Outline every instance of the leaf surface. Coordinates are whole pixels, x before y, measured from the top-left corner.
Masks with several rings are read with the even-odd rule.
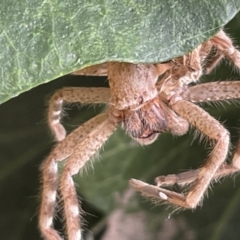
[[[3,102],[35,86],[84,67],[107,61],[148,62],[161,62],[183,54],[189,51],[214,34],[235,15],[240,7],[240,0],[218,0],[206,1],[192,0],[178,1],[174,0],[164,1],[154,0],[150,1],[142,0],[121,1],[111,0],[98,0],[94,1],[82,0],[72,0],[66,1],[54,0],[50,1],[44,0],[15,1],[0,1],[0,46],[1,50],[0,61],[0,102]]]

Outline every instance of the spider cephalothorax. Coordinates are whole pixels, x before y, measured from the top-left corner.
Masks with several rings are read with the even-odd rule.
[[[215,143],[213,150],[205,164],[199,169],[175,175],[161,176],[156,179],[157,186],[149,185],[133,178],[130,182],[133,187],[149,197],[184,208],[195,208],[199,203],[212,180],[237,172],[240,168],[240,147],[236,149],[231,165],[224,163],[229,150],[229,133],[223,126],[195,103],[215,101],[240,98],[240,82],[234,81],[213,82],[189,86],[190,83],[197,83],[203,72],[210,72],[224,56],[229,59],[240,69],[240,53],[233,45],[231,39],[222,31],[186,55],[164,63],[154,64],[137,64],[112,62],[101,64],[83,69],[75,74],[94,75],[108,75],[110,88],[62,88],[51,97],[48,118],[49,125],[55,137],[59,142],[44,162],[42,166],[43,183],[42,198],[39,221],[39,227],[44,238],[50,240],[58,240],[63,239],[52,227],[58,188],[61,194],[66,222],[68,240],[81,240],[81,222],[79,218],[80,211],[76,192],[72,178],[100,148],[120,123],[129,135],[141,144],[151,144],[160,133],[167,131],[175,135],[182,135],[188,131],[190,124]],[[63,126],[60,122],[63,102],[75,102],[96,104],[105,103],[109,105],[105,113],[100,114],[79,127],[67,136]],[[161,187],[176,184],[184,185],[191,184],[189,192],[184,194],[171,191]],[[67,159],[58,185],[57,162]]]

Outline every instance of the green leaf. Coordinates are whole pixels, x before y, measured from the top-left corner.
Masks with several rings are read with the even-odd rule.
[[[118,1],[112,0],[102,1],[74,0],[64,1],[56,0],[50,1],[40,0],[34,0],[16,1],[0,1],[0,46],[1,50],[0,61],[1,70],[0,89],[0,102],[4,102],[10,98],[35,86],[87,66],[107,61],[148,62],[157,62],[164,61],[183,54],[192,49],[215,33],[235,15],[240,7],[240,0],[218,0],[206,1],[192,0],[178,1],[174,0],[164,1],[155,0],[149,1],[144,0]]]

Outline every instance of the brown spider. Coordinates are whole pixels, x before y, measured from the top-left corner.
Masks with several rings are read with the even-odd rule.
[[[110,88],[75,88],[70,87],[59,90],[53,95],[50,101],[48,120],[51,130],[59,142],[44,162],[42,166],[43,183],[41,204],[39,220],[39,227],[44,238],[50,240],[58,240],[62,239],[58,233],[52,227],[58,188],[60,192],[64,208],[64,215],[66,219],[67,235],[69,240],[80,240],[82,235],[79,215],[81,212],[72,178],[101,147],[115,130],[119,123],[134,140],[144,145],[154,142],[160,133],[168,131],[175,135],[184,135],[191,124],[215,143],[213,150],[203,167],[197,170],[187,172],[176,175],[161,176],[155,179],[158,186],[153,186],[132,178],[130,182],[133,187],[148,196],[179,207],[188,208],[195,208],[199,203],[212,180],[237,172],[240,167],[240,147],[236,150],[231,164],[224,163],[229,150],[229,133],[219,122],[194,103],[240,98],[240,82],[234,81],[216,82],[200,84],[190,87],[189,84],[198,81],[204,71],[208,73],[216,66],[223,57],[230,59],[240,69],[240,53],[233,45],[231,40],[222,30],[213,37],[199,46],[190,53],[183,56],[161,64],[138,64],[111,62],[83,69],[75,74],[92,75],[108,75]],[[94,104],[106,102],[109,106],[106,112],[98,115],[76,129],[65,138],[66,132],[60,122],[63,102],[76,102]],[[165,189],[159,186],[175,184],[183,185],[192,184],[189,192],[185,195]],[[60,188],[58,184],[57,162],[67,159],[60,180]]]

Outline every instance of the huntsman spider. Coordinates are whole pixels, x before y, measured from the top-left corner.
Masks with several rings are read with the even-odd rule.
[[[192,83],[197,83],[201,76],[215,68],[222,58],[226,58],[233,62],[237,68],[240,68],[240,52],[234,47],[230,38],[222,30],[188,54],[163,63],[155,64],[136,64],[121,62],[109,62],[86,68],[74,73],[85,75],[108,75],[110,88],[98,88],[66,87],[54,93],[49,102],[48,123],[55,137],[58,142],[44,162],[41,169],[43,182],[41,204],[39,218],[39,226],[42,236],[48,240],[58,240],[62,239],[58,232],[52,228],[56,205],[57,191],[59,189],[63,205],[64,215],[66,222],[67,236],[69,240],[82,240],[82,224],[80,218],[81,210],[72,178],[101,147],[120,124],[127,134],[142,145],[150,144],[156,140],[160,133],[169,132],[174,135],[182,135],[186,133],[191,125],[215,143],[213,150],[201,168],[175,175],[161,176],[156,178],[156,186],[150,185],[139,180],[131,179],[130,183],[134,188],[147,196],[156,198],[160,201],[184,208],[196,208],[201,201],[211,181],[239,171],[240,167],[240,147],[236,148],[231,164],[225,163],[230,143],[229,132],[215,119],[195,103],[210,102],[240,98],[240,81],[227,81],[188,85]],[[68,103],[77,102],[87,104],[96,104],[103,103],[108,104],[107,110],[103,113],[96,116],[77,128],[67,136],[64,128],[60,122],[64,102]],[[187,193],[179,193],[163,188],[163,186],[170,186],[174,184],[185,185],[192,185]],[[65,165],[58,185],[58,161],[66,160]]]

